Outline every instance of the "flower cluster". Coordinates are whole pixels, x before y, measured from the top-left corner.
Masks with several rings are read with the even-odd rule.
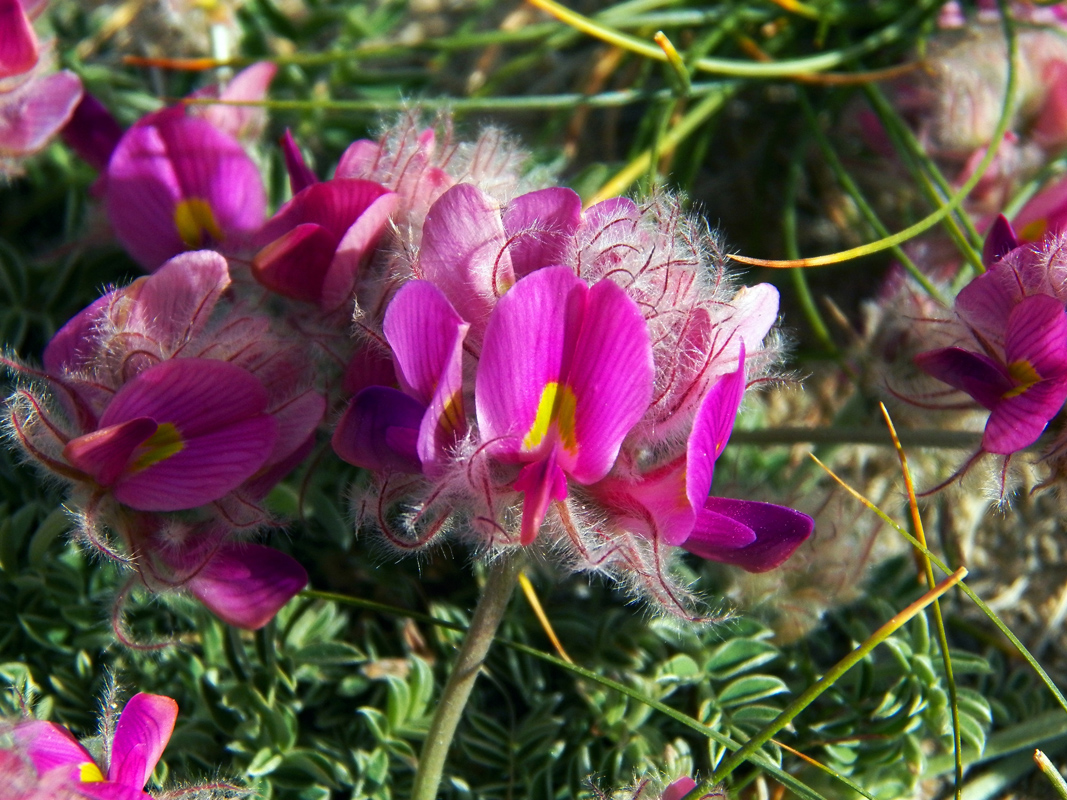
[[[642,205],[617,197],[584,210],[577,194],[524,176],[524,156],[493,130],[469,145],[453,143],[449,125],[421,130],[410,117],[377,141],[356,141],[345,153],[332,179],[319,181],[288,134],[281,142],[294,197],[266,221],[262,180],[237,138],[257,125],[246,109],[201,112],[176,107],[152,113],[124,132],[88,97],[68,130],[68,141],[102,172],[99,186],[117,236],[151,275],[109,293],[71,320],[48,345],[42,371],[8,363],[25,381],[8,404],[8,427],[26,454],[68,483],[82,538],[135,568],[142,584],[155,591],[182,586],[225,620],[250,629],[264,624],[307,578],[288,556],[235,537],[273,522],[261,503],[267,492],[308,454],[322,419],[339,416],[332,442],[341,458],[368,471],[355,494],[359,524],[376,527],[397,547],[415,549],[453,531],[486,552],[538,544],[561,553],[574,567],[607,571],[677,613],[688,613],[684,592],[670,576],[669,559],[677,548],[754,571],[775,568],[811,533],[811,518],[780,506],[709,496],[715,463],[726,444],[747,385],[764,379],[776,356],[777,291],[768,284],[738,289],[727,275],[718,240],[667,196]],[[253,65],[222,91],[226,98],[263,94],[274,70]]]
[[[376,527],[401,549],[424,546],[449,529],[488,549],[543,542],[579,568],[606,570],[681,614],[686,607],[665,566],[674,547],[757,571],[776,567],[811,533],[810,518],[779,506],[709,497],[715,460],[725,447],[748,380],[774,359],[774,343],[765,339],[777,315],[778,295],[768,284],[739,290],[728,281],[714,238],[681,213],[671,198],[658,198],[645,207],[619,197],[584,210],[576,193],[556,187],[527,192],[503,201],[473,183],[454,183],[431,203],[405,254],[393,254],[387,268],[394,290],[375,329],[373,309],[363,309],[362,325],[390,358],[393,380],[365,387],[354,396],[333,434],[334,448],[343,459],[372,471],[373,479],[356,498],[360,519]],[[433,193],[445,182],[434,176]]]

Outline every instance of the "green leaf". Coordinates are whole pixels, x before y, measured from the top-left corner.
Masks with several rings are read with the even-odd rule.
[[[717,647],[705,663],[705,672],[713,679],[726,680],[761,666],[778,657],[779,653],[774,646],[766,642],[754,639],[745,638],[730,640]]]
[[[719,704],[724,708],[750,703],[775,695],[789,692],[787,685],[779,677],[767,675],[752,675],[734,681],[722,689],[718,694]]]

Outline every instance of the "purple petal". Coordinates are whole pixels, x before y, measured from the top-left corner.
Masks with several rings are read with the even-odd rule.
[[[745,349],[742,343],[739,354],[738,370],[722,377],[709,391],[697,413],[687,445],[686,480],[686,495],[694,510],[702,507],[712,486],[714,464],[728,442],[746,386],[744,363]],[[675,545],[681,542],[668,542]]]
[[[1038,439],[1050,419],[1057,414],[1067,397],[1067,381],[1062,376],[1058,379],[1042,381],[1028,387],[1019,394],[1005,398],[992,410],[983,435],[982,448],[987,452],[1006,455],[1027,447]]]
[[[571,466],[561,455],[561,465],[578,483],[587,484],[603,479],[614,463],[623,440],[647,409],[652,397],[654,368],[649,332],[641,311],[619,286],[607,279],[593,286],[588,292],[584,318],[565,380],[576,397],[575,432],[578,450]]]
[[[921,369],[941,381],[969,395],[985,408],[992,409],[996,407],[1005,393],[1009,392],[1014,385],[1005,368],[986,356],[954,347],[922,352],[914,357],[915,364]]]
[[[477,369],[475,398],[478,423],[483,440],[497,442],[492,446],[498,454],[540,451],[543,435],[531,446],[522,443],[532,429],[547,386],[561,382],[581,325],[588,292],[586,285],[565,267],[539,269],[521,281],[499,301],[488,323]]]
[[[143,693],[138,693],[129,700],[123,710],[116,725],[111,751],[111,761],[107,776],[108,780],[131,788],[142,789],[150,777],[171,736],[178,713],[177,703],[168,697]]]
[[[262,285],[284,296],[317,304],[322,293],[322,286],[338,243],[336,237],[322,226],[312,223],[303,223],[297,225],[259,251],[253,259],[252,274]]]
[[[508,204],[503,217],[503,224],[509,245],[510,255],[516,277],[522,277],[539,268],[563,264],[568,248],[581,219],[581,199],[572,189],[553,187],[518,196]]]
[[[4,101],[3,112],[0,116],[0,156],[19,157],[30,155],[44,147],[47,143],[71,117],[82,95],[81,81],[74,73],[65,70],[44,77],[31,79],[14,91]]]
[[[982,252],[982,262],[987,268],[1019,245],[1014,230],[1004,215],[1000,214],[996,218],[987,233]]]
[[[343,235],[331,262],[323,284],[320,306],[327,311],[335,310],[354,299],[358,275],[361,268],[371,257],[395,210],[399,199],[396,194],[386,193],[373,200]]]
[[[661,796],[660,800],[682,800],[686,795],[697,787],[696,781],[689,777],[683,777],[668,785]]]
[[[750,572],[764,572],[779,566],[809,537],[815,522],[808,516],[792,509],[767,503],[714,497],[707,500],[703,510],[699,513],[692,534],[682,547],[701,558],[736,565]],[[755,534],[755,540],[745,544],[745,530]]]
[[[19,0],[0,0],[0,79],[23,74],[33,68],[38,58],[38,42],[30,21]]]
[[[101,172],[106,169],[111,156],[123,134],[123,130],[117,121],[97,99],[88,93],[84,93],[70,120],[63,129],[62,134],[64,142],[92,167]]]
[[[294,196],[305,188],[319,181],[305,161],[303,155],[299,149],[289,129],[287,127],[280,141],[292,192]]]
[[[210,560],[187,584],[189,591],[223,621],[240,628],[254,630],[261,628],[275,616],[279,609],[307,585],[308,577],[303,567],[288,555],[269,547],[255,544],[228,544],[221,547]]]
[[[458,313],[478,331],[482,330],[495,303],[516,282],[499,209],[486,195],[470,184],[461,184],[448,189],[430,208],[424,223],[418,268],[423,277],[436,285],[442,290]]]
[[[236,140],[199,118],[164,112],[131,128],[119,142],[107,170],[107,210],[117,236],[134,258],[151,271],[175,254],[215,243],[233,251],[243,246],[262,225],[266,206],[265,192],[258,169]],[[179,203],[202,204],[190,221],[184,218],[180,211]]]
[[[423,471],[417,452],[418,431],[427,408],[417,400],[402,392],[388,387],[371,386],[358,393],[344,413],[332,438],[334,451],[346,462],[375,471],[386,472],[394,471],[417,474]]]
[[[1015,362],[1025,361],[1041,378],[1049,378],[1061,375],[1067,370],[1067,314],[1061,301],[1048,295],[1035,295],[1025,298],[1014,308],[1009,316],[1005,342],[1005,355],[1010,371]]]
[[[149,511],[167,511],[192,508],[222,497],[256,473],[272,450],[277,435],[275,421],[264,412],[268,393],[253,375],[227,362],[196,359],[167,361],[142,371],[118,392],[100,420],[101,428],[141,416],[155,420],[166,434],[165,441],[151,441],[134,453],[125,472],[114,484],[115,499],[135,509]]]
[[[68,463],[90,476],[96,483],[106,487],[115,483],[121,475],[135,450],[157,432],[159,426],[150,418],[140,417],[99,429],[72,440],[64,448],[63,455]]]
[[[95,765],[89,753],[77,741],[67,729],[54,723],[32,720],[16,724],[12,734],[16,744],[25,751],[37,772],[41,774],[60,767],[78,767],[88,764]]]

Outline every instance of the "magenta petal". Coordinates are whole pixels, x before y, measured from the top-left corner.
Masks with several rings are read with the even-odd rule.
[[[82,95],[81,81],[74,73],[64,70],[44,77],[32,79],[12,92],[12,96],[4,99],[3,112],[0,116],[0,156],[22,157],[35,153],[45,146],[49,141],[71,117]]]
[[[792,509],[767,503],[712,497],[707,500],[703,510],[699,512],[692,534],[682,547],[701,558],[736,565],[750,572],[764,572],[779,566],[810,536],[815,524],[810,517]],[[746,530],[755,535],[755,540],[744,543]]]
[[[1057,376],[1067,370],[1067,314],[1061,301],[1048,295],[1033,295],[1025,298],[1014,308],[1009,316],[1005,342],[1005,354],[1009,369],[1014,362],[1026,360],[1042,379]]]
[[[686,795],[697,787],[696,781],[689,777],[683,777],[668,785],[661,796],[660,800],[682,800]]]
[[[110,486],[121,476],[133,452],[159,429],[157,423],[148,417],[140,417],[99,429],[72,440],[64,447],[63,454],[68,463],[85,473],[101,486]]]
[[[442,292],[431,283],[424,281],[410,281],[399,290],[387,309],[383,326],[386,337],[394,352],[400,386],[425,406],[425,413],[419,427],[418,454],[424,470],[433,475],[437,466],[446,456],[447,450],[467,428],[462,395],[462,372],[463,342],[469,327],[458,315]]]
[[[996,218],[987,233],[982,252],[982,262],[987,268],[1000,259],[1009,252],[1019,246],[1014,230],[1004,215],[1000,214]]]
[[[647,529],[652,536],[672,546],[679,546],[688,538],[695,522],[696,510],[701,507],[707,492],[694,507],[686,493],[687,468],[683,460],[667,465],[633,483],[608,479],[597,486],[602,493],[606,488],[605,500],[624,516],[633,517],[632,527],[643,532]],[[635,502],[643,511],[638,512],[634,507]]]
[[[477,369],[475,396],[479,429],[484,440],[493,441],[496,452],[518,454],[523,447],[522,439],[533,426],[546,385],[561,382],[570,351],[580,329],[588,290],[585,284],[566,268],[556,267],[536,271],[522,280],[498,302],[486,328],[483,346]]]
[[[565,472],[556,464],[556,453],[554,449],[546,457],[525,466],[514,483],[512,488],[524,493],[523,510],[520,537],[520,543],[525,546],[531,544],[535,539],[540,528],[549,505],[553,500],[560,501],[566,498],[568,494]]]
[[[59,725],[49,722],[33,720],[16,724],[12,735],[17,745],[24,750],[37,771],[42,774],[59,767],[76,766],[94,763],[92,758],[67,729]]]
[[[138,693],[129,700],[123,710],[116,725],[111,751],[111,761],[107,776],[108,780],[131,788],[142,789],[149,779],[171,736],[178,713],[177,703],[168,697],[143,693]]]
[[[463,337],[469,327],[457,313],[440,289],[426,281],[409,281],[397,292],[386,310],[383,327],[386,338],[393,350],[398,379],[402,388],[426,406],[430,403],[443,374],[447,372],[461,353]]]
[[[317,178],[305,161],[289,129],[287,127],[280,141],[286,167],[289,177],[291,191],[295,195],[305,188],[317,182]]]
[[[641,311],[619,286],[608,280],[602,280],[590,289],[580,334],[576,343],[566,379],[576,398],[575,433],[578,451],[571,467],[561,455],[561,465],[579,483],[588,484],[602,479],[614,464],[623,440],[647,409],[652,397],[654,368],[649,332]],[[536,274],[523,280],[532,280]]]
[[[180,443],[157,458],[134,452],[129,469],[115,482],[114,493],[117,500],[141,511],[166,511],[192,508],[218,499],[240,485],[261,467],[272,450],[277,435],[275,421],[263,411],[267,402],[266,391],[255,377],[244,370],[226,362],[197,359],[183,359],[164,362],[144,370],[119,391],[101,418],[101,428],[137,417],[149,417],[161,425],[172,425]],[[147,465],[138,466],[138,460],[147,458]]]
[[[92,167],[101,172],[105,170],[112,154],[123,134],[122,130],[117,121],[97,99],[88,93],[84,93],[67,125],[63,127],[62,136],[67,145]]]
[[[983,435],[982,446],[987,452],[1006,455],[1022,449],[1034,443],[1040,436],[1048,422],[1059,411],[1067,397],[1067,381],[1062,376],[1055,380],[1045,380],[1028,387],[1018,395],[1005,398],[992,410]]]
[[[380,196],[371,202],[344,234],[339,243],[325,278],[319,303],[324,310],[334,310],[353,300],[360,268],[372,257],[379,241],[386,228],[399,200],[396,194],[388,193]]]
[[[320,225],[312,223],[303,223],[296,226],[259,251],[253,261],[252,272],[257,281],[268,288],[284,296],[294,299],[317,303],[322,293],[322,285],[337,245],[336,237]]]
[[[38,58],[38,42],[30,21],[19,0],[0,0],[0,79],[27,73],[36,63]]]
[[[920,353],[913,358],[919,368],[941,381],[969,395],[985,408],[992,409],[997,406],[1004,394],[1013,389],[1013,382],[1002,366],[986,356],[954,347]]]
[[[541,267],[563,264],[568,248],[581,219],[581,199],[572,189],[553,187],[518,196],[509,203],[503,217],[503,223],[508,242],[510,255],[515,275],[520,278]]]
[[[743,343],[740,349],[738,370],[722,377],[707,394],[699,409],[687,445],[686,480],[686,494],[693,508],[702,508],[711,488],[714,471],[714,464],[728,442],[746,386],[744,365],[745,351]]]
[[[375,471],[390,472],[421,473],[422,467],[416,450],[419,427],[427,408],[417,400],[395,389],[379,386],[365,388],[354,398],[339,422],[332,439],[333,450],[346,462]]]
[[[486,195],[470,184],[460,184],[449,189],[431,206],[424,223],[418,266],[423,277],[440,288],[460,315],[480,332],[495,303],[516,282],[499,209]]]
[[[208,562],[187,584],[189,591],[223,621],[240,628],[254,630],[262,627],[274,617],[280,608],[307,585],[308,577],[303,567],[288,555],[269,547],[255,544],[229,544],[221,547]]]

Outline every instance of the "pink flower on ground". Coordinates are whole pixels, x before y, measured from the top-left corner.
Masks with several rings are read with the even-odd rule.
[[[16,750],[0,753],[0,778],[5,779],[5,771],[18,769],[22,765],[11,757],[22,757],[32,767],[36,783],[24,797],[36,798],[35,790],[45,787],[58,794],[49,797],[101,800],[152,800],[144,789],[172,733],[178,714],[177,704],[169,697],[140,693],[130,699],[121,713],[108,749],[109,762],[99,765],[67,729],[54,723],[33,720],[17,723],[12,731]]]
[[[925,372],[963,392],[991,412],[983,434],[982,451],[1006,456],[1033,444],[1067,399],[1067,318],[1063,295],[1063,237],[1049,237],[1039,244],[1018,246],[1011,226],[1001,217],[992,225],[984,250],[984,260],[990,265],[987,272],[977,277],[961,291],[954,306],[958,318],[965,328],[973,345],[946,347],[916,355],[915,362]]]

